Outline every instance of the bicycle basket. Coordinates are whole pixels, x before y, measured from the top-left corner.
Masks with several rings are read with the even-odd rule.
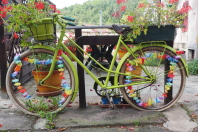
[[[53,23],[53,19],[51,18],[46,18],[42,19],[41,23],[37,24],[33,24],[29,25],[29,27],[32,33],[35,40],[41,42],[47,42],[54,41],[56,37],[54,36],[56,36],[55,33],[55,25]]]
[[[148,29],[146,36],[143,31],[142,33],[141,31],[141,34],[138,36],[137,37],[135,40],[136,43],[150,41],[169,41],[174,40],[175,34],[176,36],[175,30],[175,26],[171,25],[167,25],[163,26],[159,26],[161,27],[159,29],[158,26],[149,26]]]

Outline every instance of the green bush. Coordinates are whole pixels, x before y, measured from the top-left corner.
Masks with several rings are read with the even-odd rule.
[[[198,59],[195,59],[191,60],[188,64],[188,69],[190,74],[198,75]]]
[[[151,59],[147,59],[145,62],[145,65],[148,66],[159,66],[159,64],[162,65],[160,64],[164,64],[164,60],[163,59],[155,58],[149,58]]]

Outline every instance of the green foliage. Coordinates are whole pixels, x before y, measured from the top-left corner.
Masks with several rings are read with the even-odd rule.
[[[53,129],[55,126],[55,119],[57,115],[57,113],[52,113],[48,111],[39,111],[38,113],[40,117],[45,118],[48,120],[48,125],[46,125],[46,128],[51,129]]]
[[[159,66],[160,64],[164,64],[164,60],[163,59],[155,58],[149,58],[151,59],[147,59],[145,62],[145,65],[148,66]]]
[[[177,26],[183,24],[183,20],[185,19],[188,14],[188,11],[192,9],[191,8],[190,6],[186,7],[182,7],[179,11],[177,7],[178,2],[173,2],[166,0],[165,1],[164,3],[156,2],[152,2],[152,3],[148,0],[140,0],[138,5],[137,8],[134,9],[128,8],[123,16],[121,21],[125,24],[130,26],[133,29],[132,32],[127,34],[127,40],[131,41],[143,32],[146,35],[148,28],[148,26],[152,26],[155,25],[159,27],[162,25],[164,26],[167,25],[172,25]]]
[[[57,102],[61,99],[60,98],[50,97],[47,99],[48,98],[44,99],[43,97],[38,97],[32,100],[29,100],[25,99],[27,100],[22,100],[27,108],[28,108],[29,111],[38,111],[36,112],[43,111],[48,111],[54,108],[57,108],[59,103]]]
[[[198,59],[197,58],[192,60],[188,63],[188,69],[190,74],[198,75]]]
[[[93,25],[99,25],[100,20],[100,14],[99,12],[101,9],[102,13],[102,19],[103,25],[109,25],[116,24],[120,24],[120,19],[118,19],[114,17],[111,15],[120,9],[120,4],[119,6],[116,2],[116,0],[88,0],[81,5],[81,4],[77,4],[72,6],[61,9],[61,13],[66,16],[69,16],[76,19],[76,21],[78,24],[79,25],[85,24],[86,25],[90,24]],[[132,9],[137,6],[137,2],[140,0],[128,0],[128,2],[130,5],[130,6]],[[120,14],[121,16],[124,14]]]
[[[30,42],[27,42],[27,39],[32,36],[32,34],[29,28],[30,23],[31,24],[36,25],[35,23],[37,23],[37,24],[42,21],[42,19],[50,16],[50,11],[54,10],[51,8],[50,7],[49,3],[45,2],[39,3],[39,1],[36,5],[35,0],[28,0],[28,3],[24,4],[21,3],[17,4],[13,3],[8,7],[12,7],[8,10],[7,11],[7,15],[10,17],[6,20],[4,20],[5,29],[7,29],[9,33],[10,32],[24,32],[21,42],[21,46],[27,46],[31,44]],[[41,6],[42,4],[42,8]]]

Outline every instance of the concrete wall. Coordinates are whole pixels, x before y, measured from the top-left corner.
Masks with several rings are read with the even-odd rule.
[[[177,29],[177,35],[174,42],[174,48],[179,48],[179,50],[183,50],[186,51],[186,59],[188,60],[194,58],[198,58],[198,0],[188,0],[189,1],[189,5],[194,9],[189,12],[188,21],[188,31],[186,32],[182,32],[181,29]],[[179,0],[179,3],[178,8],[180,9],[183,5],[184,2],[187,1],[187,0]]]

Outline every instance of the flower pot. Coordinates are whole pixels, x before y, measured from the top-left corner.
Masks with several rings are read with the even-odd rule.
[[[102,104],[104,105],[105,104],[109,104],[109,102],[108,98],[101,98]]]
[[[38,41],[44,42],[45,41],[53,41],[55,40],[54,29],[53,19],[51,18],[46,18],[42,19],[42,22],[38,24],[30,24],[29,27],[32,33],[35,40]]]
[[[126,70],[125,73],[130,72],[131,72],[132,75],[135,75],[140,76],[142,72],[142,68],[139,66],[132,66],[136,69],[131,71]],[[131,78],[135,78],[137,77],[133,77]]]
[[[41,94],[39,95],[47,96],[51,96],[49,95],[53,96],[54,94],[58,95],[56,94],[61,94],[62,90],[46,86],[37,85],[38,89],[36,92]],[[59,74],[60,74],[60,71],[53,71],[52,75],[45,81],[45,84],[50,86],[59,87],[60,89],[61,85],[61,81],[62,81]],[[38,82],[38,81],[43,79],[47,76],[48,72],[49,71],[43,71],[39,72],[35,71],[32,71],[33,77],[34,75],[34,80],[35,80],[37,84]]]
[[[175,26],[171,25],[168,25],[164,26],[160,26],[160,28],[157,27],[159,26],[149,26],[148,29],[146,36],[143,31],[141,33],[135,40],[136,43],[150,41],[169,41],[174,40],[175,34],[176,36],[175,31]]]
[[[121,97],[117,98],[112,98],[114,104],[120,104],[121,102]]]
[[[134,66],[135,68],[136,69],[130,72],[134,75],[140,76],[142,71],[142,68],[139,66]]]
[[[119,50],[118,52],[119,58],[118,57],[119,61],[127,52],[128,51]]]

